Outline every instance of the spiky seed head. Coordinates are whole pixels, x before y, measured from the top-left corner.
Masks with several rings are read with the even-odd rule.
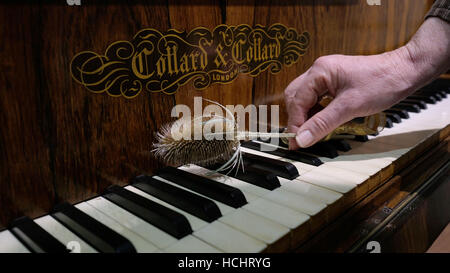
[[[196,164],[204,166],[210,165],[228,160],[235,153],[235,148],[239,145],[239,141],[236,136],[237,129],[235,124],[216,116],[203,117],[205,116],[196,119],[182,118],[169,125],[164,126],[157,135],[157,142],[153,146],[153,151],[156,157],[167,164],[177,166],[187,164]]]

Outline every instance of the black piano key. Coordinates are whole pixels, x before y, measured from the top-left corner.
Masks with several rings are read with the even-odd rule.
[[[158,203],[152,201],[135,193],[118,186],[115,185],[108,187],[103,197],[123,208],[140,218],[164,231],[178,239],[180,239],[192,233],[192,229],[186,217],[183,215]]]
[[[390,119],[392,122],[396,123],[400,123],[401,121],[401,117],[397,114],[391,113],[393,114],[389,113],[386,113],[386,117]]]
[[[328,141],[331,144],[338,150],[341,151],[346,152],[351,150],[351,145],[346,141],[342,139],[332,139]]]
[[[274,149],[276,150],[268,150],[270,151],[264,150],[263,152],[274,155],[293,160],[311,165],[315,166],[319,166],[324,163],[318,158],[314,156],[302,153],[301,150],[289,150],[278,148]],[[247,141],[240,144],[244,147],[256,150],[261,151],[261,146],[262,148],[265,144],[255,142],[251,141]]]
[[[397,104],[393,107],[405,110],[409,112],[419,113],[421,111],[419,107],[415,104],[405,103],[402,102]]]
[[[438,100],[439,101],[441,101],[443,98],[440,94],[436,93],[431,95],[432,96]]]
[[[349,139],[360,142],[367,142],[369,140],[367,135],[356,135],[342,134],[342,136],[346,136],[346,138],[348,137]]]
[[[334,158],[338,156],[338,153],[336,148],[326,142],[319,142],[308,148],[302,148],[298,149],[298,151],[319,156],[331,158]],[[283,141],[279,140],[277,145],[284,148],[288,148],[288,144],[284,143]],[[271,138],[264,140],[260,138],[257,139],[262,142],[269,143],[271,142]]]
[[[432,96],[438,100],[439,101],[447,97],[447,93],[445,90],[433,89],[422,89],[417,93],[421,95]]]
[[[391,119],[388,117],[386,117],[385,127],[387,128],[391,128],[393,127],[393,123]]]
[[[68,253],[69,251],[65,246],[31,219],[26,216],[18,218],[11,223],[10,230],[17,239],[29,250],[34,253]]]
[[[212,222],[222,216],[219,208],[213,201],[193,193],[145,175],[137,176],[133,181],[133,186],[170,204],[193,215],[194,215],[203,220],[208,222]]]
[[[54,212],[50,215],[74,233],[100,252],[109,253],[134,253],[137,251],[129,240],[85,213],[72,205],[68,203],[63,203],[55,207]]]
[[[422,88],[412,95],[417,95],[430,97],[436,100],[437,101],[441,101],[443,99],[441,95],[434,90],[427,90]]]
[[[393,107],[391,108],[386,110],[383,112],[390,113],[394,113],[398,115],[403,119],[407,119],[409,118],[409,114],[406,110],[400,109]]]
[[[414,99],[421,100],[429,104],[434,104],[436,103],[436,99],[434,97],[422,95],[412,95],[407,98],[409,99]]]
[[[159,176],[168,180],[174,183],[178,184],[195,192],[197,192],[215,200],[219,201],[232,207],[237,208],[247,204],[245,197],[241,191],[236,188],[201,176],[190,173],[186,171],[169,166],[161,169],[157,172]]]
[[[369,140],[367,135],[355,135],[355,136],[354,140],[356,141],[363,142],[367,142]]]
[[[265,189],[273,190],[281,186],[278,178],[275,174],[268,171],[263,168],[254,167],[254,165],[243,163],[245,164],[244,169],[240,168],[238,170],[234,169],[230,171],[230,170],[219,171],[219,173],[229,176]],[[215,170],[219,168],[222,164],[215,164],[217,165],[207,166],[211,170]]]
[[[301,151],[322,157],[333,158],[337,157],[339,155],[336,148],[334,146],[327,142],[319,142],[308,148],[304,148],[298,149]]]
[[[425,101],[414,99],[412,99],[408,98],[404,100],[401,102],[414,104],[416,105],[421,109],[427,109],[427,105],[426,105]]]
[[[439,90],[441,91],[437,91],[437,94],[439,94],[443,97],[441,98],[447,98],[447,92],[443,90]]]
[[[244,152],[242,153],[244,161],[248,163],[245,165],[250,165],[256,168],[264,169],[269,171],[279,176],[290,180],[294,179],[299,176],[297,168],[292,164],[288,162],[283,161],[270,158]]]

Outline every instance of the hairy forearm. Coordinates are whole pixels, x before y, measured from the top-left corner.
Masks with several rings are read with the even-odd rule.
[[[402,62],[406,64],[404,72],[410,86],[409,85],[408,91],[412,92],[433,80],[441,74],[446,72],[450,67],[450,24],[447,22],[438,18],[432,17],[427,19],[408,43],[404,46],[396,50],[403,58]]]

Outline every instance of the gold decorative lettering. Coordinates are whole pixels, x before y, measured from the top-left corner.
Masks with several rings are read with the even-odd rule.
[[[132,98],[136,96],[143,90],[150,92],[160,92],[171,94],[177,91],[179,87],[191,81],[196,89],[204,89],[215,83],[230,83],[241,74],[246,74],[254,77],[267,69],[272,73],[278,73],[285,66],[289,66],[298,61],[307,51],[310,41],[309,32],[298,33],[295,29],[287,27],[281,24],[275,24],[268,27],[257,25],[253,27],[244,24],[235,26],[219,25],[211,31],[202,27],[196,28],[189,32],[182,32],[172,29],[164,33],[154,29],[144,29],[138,32],[132,41],[118,41],[110,45],[103,55],[88,51],[81,52],[74,56],[70,65],[70,69],[73,79],[90,91],[96,93],[106,93],[112,96],[122,96],[126,98]]]

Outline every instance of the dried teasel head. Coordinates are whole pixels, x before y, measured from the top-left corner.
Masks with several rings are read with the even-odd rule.
[[[176,166],[188,164],[195,164],[203,166],[226,162],[216,171],[232,169],[242,163],[242,158],[240,150],[240,142],[237,136],[238,131],[237,124],[231,112],[221,105],[215,102],[209,101],[222,107],[227,113],[232,115],[227,118],[220,116],[201,116],[193,118],[182,118],[169,125],[164,126],[157,134],[157,142],[153,146],[153,152],[155,156],[166,164]]]
[[[200,165],[211,165],[229,160],[236,151],[236,148],[240,145],[239,140],[235,137],[236,131],[235,127],[226,129],[226,122],[216,117],[201,117],[201,119],[180,119],[171,124],[164,127],[157,135],[157,143],[155,143],[153,152],[160,160],[169,165],[199,164]],[[201,131],[207,126],[212,126],[210,135],[203,135]]]

